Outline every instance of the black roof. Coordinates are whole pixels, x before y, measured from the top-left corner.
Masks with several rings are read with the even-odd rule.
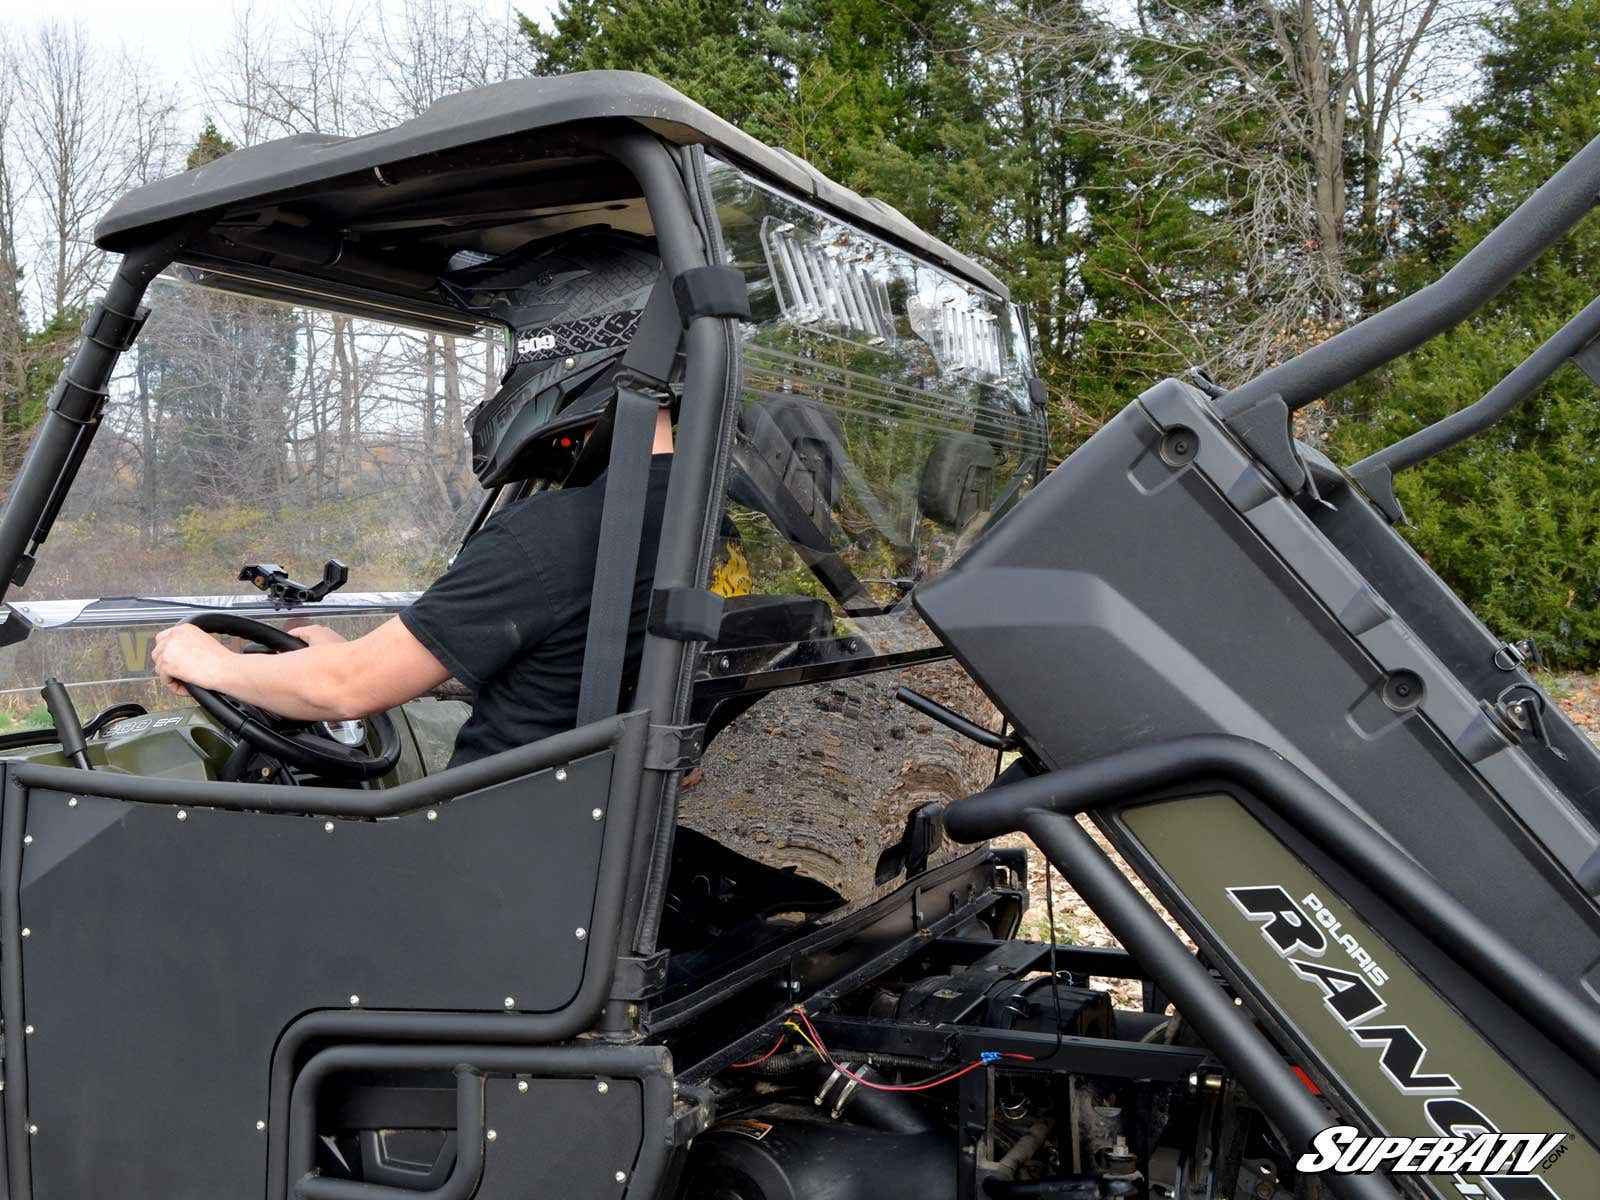
[[[404,174],[399,165],[493,142],[498,143],[584,122],[630,120],[640,123],[675,145],[702,144],[870,231],[906,247],[1004,298],[1007,288],[986,268],[925,233],[892,207],[834,183],[800,158],[754,139],[655,78],[634,72],[594,71],[563,76],[513,80],[454,95],[437,102],[424,113],[389,130],[357,138],[305,133],[241,149],[203,166],[141,187],[123,196],[97,225],[96,242],[105,249],[122,250],[157,236],[173,223],[192,216],[307,197],[323,199],[326,189],[355,175],[366,188],[374,177],[386,185]],[[211,247],[179,259],[207,267],[228,267],[228,257]],[[347,203],[360,204],[351,185],[344,184]]]

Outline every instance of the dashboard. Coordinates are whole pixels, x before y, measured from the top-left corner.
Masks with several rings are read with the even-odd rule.
[[[94,768],[149,777],[217,781],[234,743],[198,705],[180,705],[171,709],[126,717],[109,724],[87,743],[86,752]],[[395,768],[373,785],[387,788],[442,771],[449,761],[457,732],[471,710],[464,701],[423,697],[391,711],[403,748]],[[10,756],[52,765],[69,765],[58,743],[17,750]],[[333,738],[349,745],[349,728],[362,729],[359,724],[336,723],[328,731]]]

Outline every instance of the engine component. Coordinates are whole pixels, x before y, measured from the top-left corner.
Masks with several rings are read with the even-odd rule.
[[[996,1165],[992,1177],[1003,1182],[1014,1180],[1020,1167],[1026,1163],[1041,1149],[1054,1127],[1054,1120],[1042,1119],[1035,1122],[1025,1135],[1019,1139]]]
[[[1099,1183],[1093,1176],[1073,1175],[1023,1182],[1010,1182],[993,1178],[986,1184],[985,1193],[996,1200],[1086,1200],[1102,1200],[1102,1191]]]
[[[1104,1193],[1107,1197],[1131,1196],[1136,1194],[1143,1177],[1137,1166],[1136,1157],[1130,1152],[1126,1139],[1119,1135],[1111,1147],[1097,1153],[1096,1157],[1101,1168],[1101,1180]]]
[[[1058,1024],[1062,1034],[1089,1037],[1112,1037],[1113,1010],[1108,993],[1053,981],[1047,976],[1018,979],[1001,977],[981,970],[967,970],[957,974],[931,977],[914,983],[901,997],[896,1015],[899,1019],[927,1023],[956,1023],[1040,1032],[1054,1032]]]
[[[934,1132],[940,1127],[926,1112],[902,1095],[862,1086],[860,1081],[877,1082],[883,1078],[872,1066],[844,1064],[856,1078],[852,1078],[837,1069],[825,1068],[822,1082],[813,1103],[827,1110],[834,1121],[846,1115],[876,1129],[887,1132],[909,1134]]]
[[[849,1200],[880,1200],[887,1196],[916,1196],[920,1200],[954,1200],[956,1176],[955,1147],[949,1135],[940,1132],[901,1134],[787,1116],[785,1111],[768,1111],[719,1123],[695,1140],[686,1169],[682,1200]]]

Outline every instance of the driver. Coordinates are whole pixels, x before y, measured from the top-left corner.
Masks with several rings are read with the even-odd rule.
[[[497,316],[514,331],[516,352],[500,391],[473,414],[474,470],[486,488],[537,477],[567,484],[501,507],[464,546],[447,571],[407,609],[365,636],[348,641],[323,625],[294,629],[308,648],[278,655],[237,653],[193,625],[180,624],[157,633],[152,656],[158,678],[180,695],[184,682],[206,687],[293,720],[332,721],[373,716],[430,692],[453,676],[473,694],[473,712],[458,734],[452,766],[538,740],[575,726],[606,482],[604,472],[581,482],[604,462],[615,372],[660,267],[649,240],[595,227],[538,243],[442,280],[464,307]],[[628,641],[625,679],[636,677],[648,612],[673,446],[670,410],[657,413]]]

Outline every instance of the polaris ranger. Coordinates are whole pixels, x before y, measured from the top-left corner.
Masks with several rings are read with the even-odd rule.
[[[49,673],[51,640],[190,620],[273,653],[299,646],[285,622],[394,613],[411,599],[347,549],[318,584],[296,583],[272,544],[217,567],[212,595],[39,598],[72,487],[96,478],[117,363],[163,297],[225,293],[438,336],[498,338],[506,378],[472,420],[482,494],[464,537],[500,506],[607,466],[611,473],[580,724],[570,731],[453,769],[439,756],[472,699],[425,699],[352,726],[294,724],[206,691],[79,712],[104,679],[48,683],[46,727],[8,734],[0,770],[0,951],[4,1196],[384,1200],[545,1196],[691,1200],[1463,1198],[1596,1200],[1600,1182],[1600,757],[1528,674],[1529,648],[1495,638],[1400,538],[1392,476],[1494,422],[1569,359],[1595,373],[1600,304],[1590,306],[1477,405],[1344,469],[1291,438],[1292,413],[1458,323],[1586,214],[1600,194],[1600,142],[1590,145],[1438,283],[1230,392],[1199,378],[1159,381],[1047,475],[1044,405],[1024,315],[982,265],[645,76],[600,71],[485,87],[370,137],[297,136],[248,148],[123,197],[96,232],[121,263],[56,388],[0,516],[4,652]],[[642,662],[632,680],[616,644],[634,588],[630,554],[651,428],[662,405],[675,413],[677,441]],[[1113,931],[1120,949],[1018,939],[1028,893],[1021,831]],[[624,283],[524,305],[522,288],[587,277],[602,250]],[[1105,853],[1108,841],[1190,937],[1186,945]],[[585,439],[570,436],[570,412],[601,417]]]

